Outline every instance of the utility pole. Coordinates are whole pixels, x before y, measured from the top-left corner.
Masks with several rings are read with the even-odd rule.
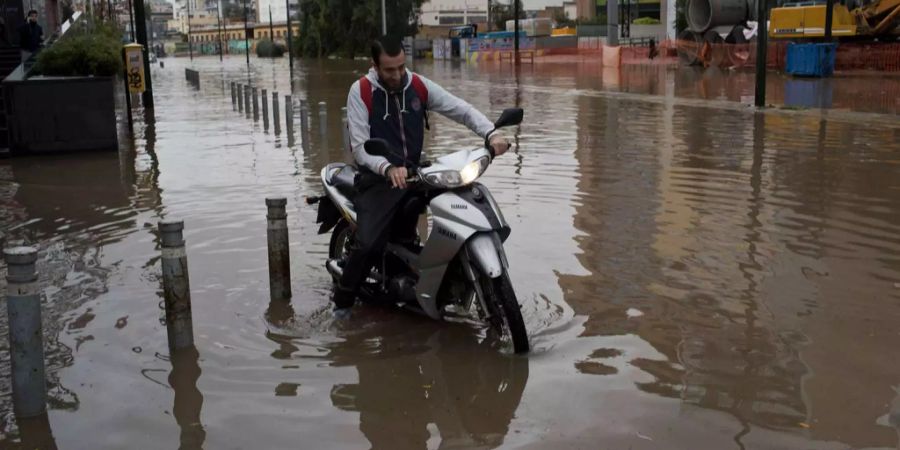
[[[270,25],[270,31],[269,36],[270,40],[273,44],[273,48],[274,46],[274,39],[275,35],[274,34],[273,23],[271,7],[271,3],[269,3],[268,9]]]
[[[250,66],[249,53],[249,40],[247,35],[248,31],[248,11],[247,4],[246,0],[243,0],[244,18],[244,27],[245,53],[248,70],[248,79],[249,77],[249,70]]]
[[[382,35],[387,35],[387,29],[386,8],[386,4],[385,0],[381,0],[382,18]]]
[[[833,14],[834,0],[826,0],[826,12],[825,23],[824,40],[827,42],[831,42],[832,38]]]
[[[134,17],[133,8],[131,0],[128,0],[129,16],[131,30],[131,41],[132,43],[136,42],[134,19]]]
[[[191,25],[190,21],[191,17],[191,9],[190,5],[192,0],[186,0],[187,4],[187,28],[188,34],[189,52],[190,60],[193,60],[192,42],[191,29]]]
[[[293,85],[294,63],[293,58],[292,43],[293,39],[292,30],[291,16],[290,5],[290,0],[285,0],[286,5],[286,9],[287,39],[288,40],[287,47],[289,55],[289,69],[291,84],[292,87]],[[290,92],[293,92],[292,88]]]
[[[768,27],[768,9],[766,0],[757,0],[757,17],[758,21],[757,34],[756,70],[755,103],[756,107],[764,107],[766,95],[766,78]]]
[[[223,51],[222,32],[222,28],[221,5],[221,0],[217,1],[217,11],[218,33],[218,39],[220,62],[224,61],[223,60]]]
[[[618,34],[619,36],[618,27],[618,14],[619,6],[617,0],[608,0],[607,5],[607,14],[608,18],[607,25],[607,45],[612,46],[618,46]]]
[[[515,65],[520,65],[519,48],[520,43],[519,40],[519,33],[520,29],[519,16],[519,8],[520,0],[513,0],[514,8],[514,49]]]
[[[145,83],[146,89],[143,94],[143,102],[144,108],[152,110],[154,106],[152,86],[152,80],[150,68],[148,39],[146,26],[145,9],[145,5],[143,0],[135,0],[134,7],[135,7],[136,31],[137,42],[144,47],[142,48],[145,77]]]

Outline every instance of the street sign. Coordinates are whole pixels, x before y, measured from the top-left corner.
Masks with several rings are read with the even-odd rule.
[[[143,47],[139,44],[132,43],[124,46],[125,61],[126,69],[126,82],[130,93],[143,93],[146,89],[144,68],[143,55]]]

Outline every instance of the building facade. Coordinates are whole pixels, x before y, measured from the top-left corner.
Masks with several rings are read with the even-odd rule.
[[[488,14],[488,0],[433,0],[423,4],[421,8],[420,21],[420,25],[431,26],[450,26],[467,24],[472,23],[486,23]]]

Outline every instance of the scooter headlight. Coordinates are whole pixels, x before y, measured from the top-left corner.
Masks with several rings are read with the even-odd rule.
[[[466,165],[462,170],[458,171],[453,170],[449,171],[441,171],[429,174],[425,176],[425,181],[432,186],[446,188],[454,188],[467,185],[475,181],[486,169],[489,164],[489,157],[483,157]]]
[[[467,185],[473,182],[483,174],[489,164],[489,157],[483,157],[466,165],[459,173],[463,185]]]

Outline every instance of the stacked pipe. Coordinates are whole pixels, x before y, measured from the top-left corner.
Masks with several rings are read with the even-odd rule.
[[[747,34],[751,27],[748,23],[757,21],[756,0],[688,0],[685,14],[688,26],[678,37],[679,41],[678,50],[680,59],[687,64],[703,64],[709,66],[731,66],[740,67],[748,64],[751,58],[755,36],[747,39]],[[765,32],[764,22],[757,32]]]

